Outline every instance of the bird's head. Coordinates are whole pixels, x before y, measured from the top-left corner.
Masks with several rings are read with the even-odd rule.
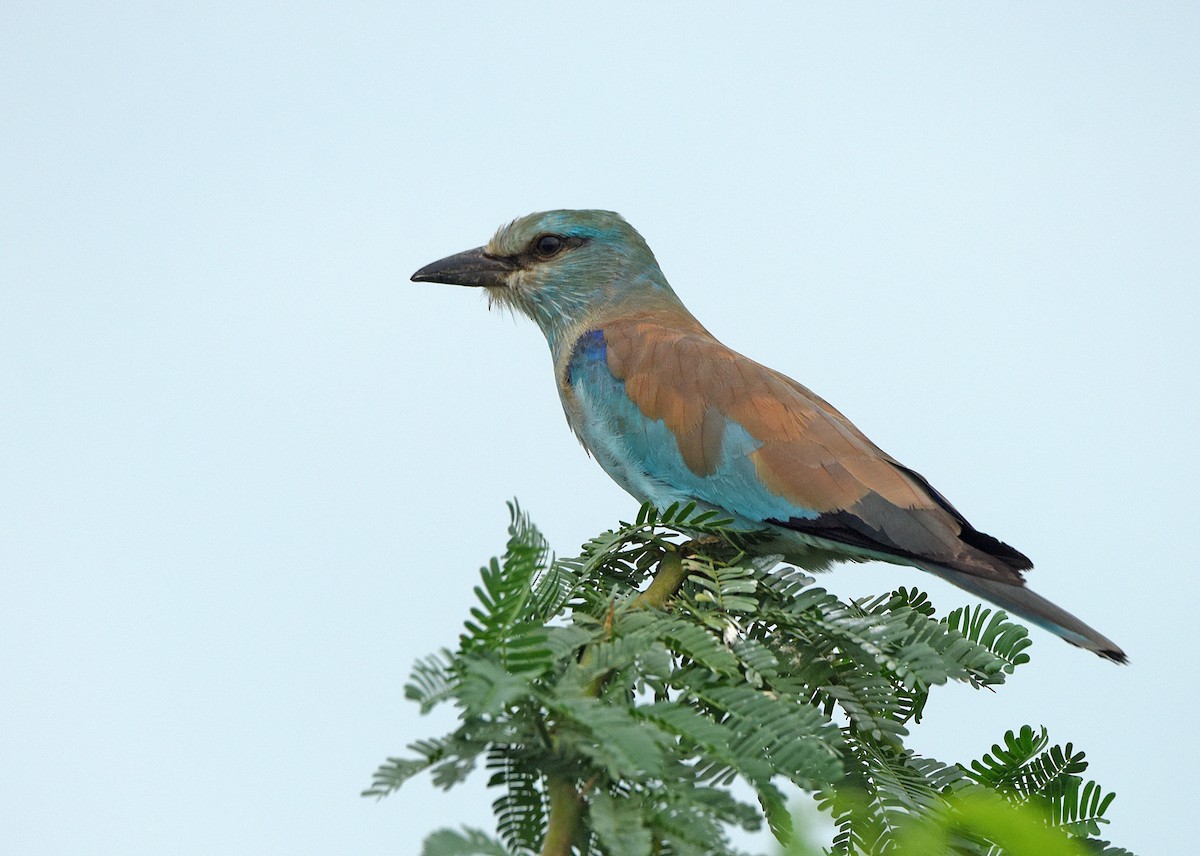
[[[412,275],[412,281],[445,283],[487,288],[491,303],[511,307],[534,319],[554,348],[560,333],[581,322],[602,318],[606,312],[638,300],[667,300],[678,303],[645,240],[617,213],[598,210],[555,210],[527,215],[501,227],[485,246],[459,253],[426,266]]]

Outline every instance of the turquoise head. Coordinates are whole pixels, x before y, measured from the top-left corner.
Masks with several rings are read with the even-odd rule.
[[[640,301],[655,300],[679,304],[643,237],[617,213],[599,210],[555,210],[527,215],[501,227],[485,246],[451,256],[422,268],[412,276],[413,280],[484,287],[492,304],[510,307],[534,319],[554,349],[564,331]]]

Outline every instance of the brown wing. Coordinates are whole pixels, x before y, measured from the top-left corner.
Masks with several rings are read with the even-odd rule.
[[[711,476],[721,465],[723,433],[728,422],[736,422],[762,445],[749,454],[764,489],[816,515],[767,522],[906,561],[921,561],[996,580],[1020,583],[1020,571],[1032,566],[1027,558],[1011,547],[974,529],[923,477],[899,464],[876,446],[841,413],[800,384],[725,347],[691,318],[636,316],[604,324],[609,370],[624,383],[626,394],[648,418],[662,421],[675,434],[683,460],[696,475]]]

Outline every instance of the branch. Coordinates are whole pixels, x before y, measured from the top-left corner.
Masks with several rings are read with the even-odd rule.
[[[550,807],[546,836],[544,840],[541,856],[570,856],[573,843],[582,817],[583,799],[572,780],[556,774],[548,774],[547,779]],[[649,587],[634,598],[629,608],[663,608],[679,589],[687,575],[679,551],[672,551],[665,554]],[[588,687],[588,694],[599,696],[605,678],[599,675]],[[581,656],[581,662],[587,663],[592,652],[586,649]]]
[[[688,575],[683,565],[681,554],[676,550],[665,554],[660,563],[658,571],[647,589],[635,597],[631,604],[631,608],[648,607],[662,609],[678,590]]]
[[[583,802],[572,781],[557,774],[548,774],[547,785],[550,801],[550,809],[546,835],[541,852],[542,856],[570,856],[572,847],[582,814]]]

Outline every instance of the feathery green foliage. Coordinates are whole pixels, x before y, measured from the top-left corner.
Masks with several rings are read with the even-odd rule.
[[[436,785],[449,789],[483,763],[500,795],[495,801],[496,837],[474,829],[436,832],[425,841],[424,856],[603,854],[607,856],[726,856],[731,828],[758,829],[764,820],[782,843],[792,839],[783,781],[813,794],[837,826],[829,854],[1021,854],[1034,841],[1048,854],[1125,853],[1094,840],[1114,796],[1079,775],[1087,768],[1083,754],[1025,725],[968,766],[942,763],[904,748],[910,724],[919,722],[933,686],[953,681],[994,688],[1029,658],[1027,632],[996,610],[966,607],[939,619],[925,594],[909,589],[845,603],[816,585],[808,574],[743,552],[751,536],[726,530],[726,522],[687,506],[658,511],[645,505],[635,520],[590,540],[576,558],[555,560],[529,518],[514,503],[506,553],[482,569],[480,586],[456,651],[445,650],[417,661],[405,693],[425,711],[447,701],[459,708],[460,726],[442,738],[411,743],[407,758],[389,758],[364,794],[382,798],[427,769]],[[729,788],[740,780],[757,796],[757,806],[740,801]]]

